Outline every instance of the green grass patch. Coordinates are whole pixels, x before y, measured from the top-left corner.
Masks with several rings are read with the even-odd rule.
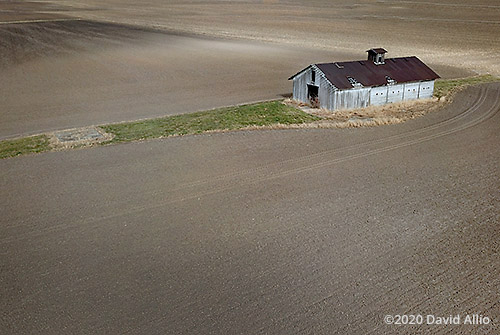
[[[100,126],[105,131],[114,135],[114,139],[107,143],[114,142],[124,142],[136,140],[156,138],[177,135],[183,135],[203,133],[207,131],[222,130],[234,130],[252,126],[263,126],[277,124],[297,124],[319,120],[320,118],[308,114],[296,108],[282,104],[280,101],[268,102],[223,108],[212,110],[140,121],[115,124]]]
[[[466,78],[454,79],[447,79],[449,80],[440,79],[436,80],[434,90],[434,96],[440,99],[453,93],[458,90],[471,85],[486,83],[496,82],[500,81],[500,78],[490,75],[482,75],[480,76],[470,77]]]
[[[37,153],[46,151],[51,150],[48,136],[44,135],[35,136],[17,139],[7,140],[0,141],[0,159],[17,156],[25,154],[33,153]]]
[[[198,134],[209,131],[224,130],[234,130],[254,126],[270,126],[278,124],[288,125],[305,123],[320,120],[321,118],[306,113],[294,107],[282,104],[280,100],[254,104],[229,107],[194,113],[178,115],[146,120],[104,125],[99,127],[115,136],[111,141],[103,142],[103,144],[149,139],[178,135]],[[52,149],[47,135],[43,134],[24,138],[0,141],[0,159],[32,153],[48,151]],[[449,96],[464,87],[472,85],[500,81],[500,78],[490,75],[485,75],[468,78],[445,80],[436,80],[435,85],[434,96],[438,98]]]

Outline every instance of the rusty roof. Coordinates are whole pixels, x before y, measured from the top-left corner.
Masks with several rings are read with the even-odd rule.
[[[349,89],[353,87],[348,78],[351,77],[364,86],[382,86],[388,83],[387,78],[392,79],[399,83],[433,80],[441,77],[415,56],[410,57],[390,58],[385,60],[385,64],[376,65],[371,61],[356,61],[331,63],[313,64],[323,72],[328,80],[336,87],[340,89]]]

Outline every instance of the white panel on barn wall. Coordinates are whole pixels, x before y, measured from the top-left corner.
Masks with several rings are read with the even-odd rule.
[[[419,98],[422,99],[432,98],[433,95],[434,83],[433,81],[425,81],[427,82],[422,82],[420,83],[420,87]]]
[[[411,100],[418,99],[419,93],[419,88],[420,84],[418,83],[406,83],[404,89],[404,100]]]
[[[378,87],[373,87],[371,88],[370,97],[370,105],[374,105],[376,106],[385,104],[387,100],[387,86],[382,86]]]
[[[396,85],[392,85],[388,86],[387,101],[388,103],[392,103],[399,102],[403,100],[403,96],[404,86],[400,84]]]

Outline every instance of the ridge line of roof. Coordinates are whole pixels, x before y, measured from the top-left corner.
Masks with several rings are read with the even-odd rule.
[[[324,63],[314,63],[310,65],[336,64],[354,63],[359,62],[373,62],[370,60],[362,59],[364,60],[345,61],[328,62]],[[407,58],[415,58],[421,60],[416,56],[405,56],[403,57],[397,57],[389,58],[385,58],[385,61],[392,60],[399,60]]]

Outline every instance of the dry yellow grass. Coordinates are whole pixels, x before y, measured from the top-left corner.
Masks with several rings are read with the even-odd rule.
[[[407,101],[380,106],[372,106],[360,109],[331,111],[324,109],[311,108],[306,104],[287,99],[283,103],[297,107],[310,114],[321,118],[321,120],[313,122],[297,125],[273,125],[266,128],[272,129],[285,128],[350,128],[367,127],[401,123],[414,118],[422,116],[430,112],[436,111],[448,103],[448,99],[440,100],[434,98],[430,99]],[[262,129],[267,127],[258,127]]]

